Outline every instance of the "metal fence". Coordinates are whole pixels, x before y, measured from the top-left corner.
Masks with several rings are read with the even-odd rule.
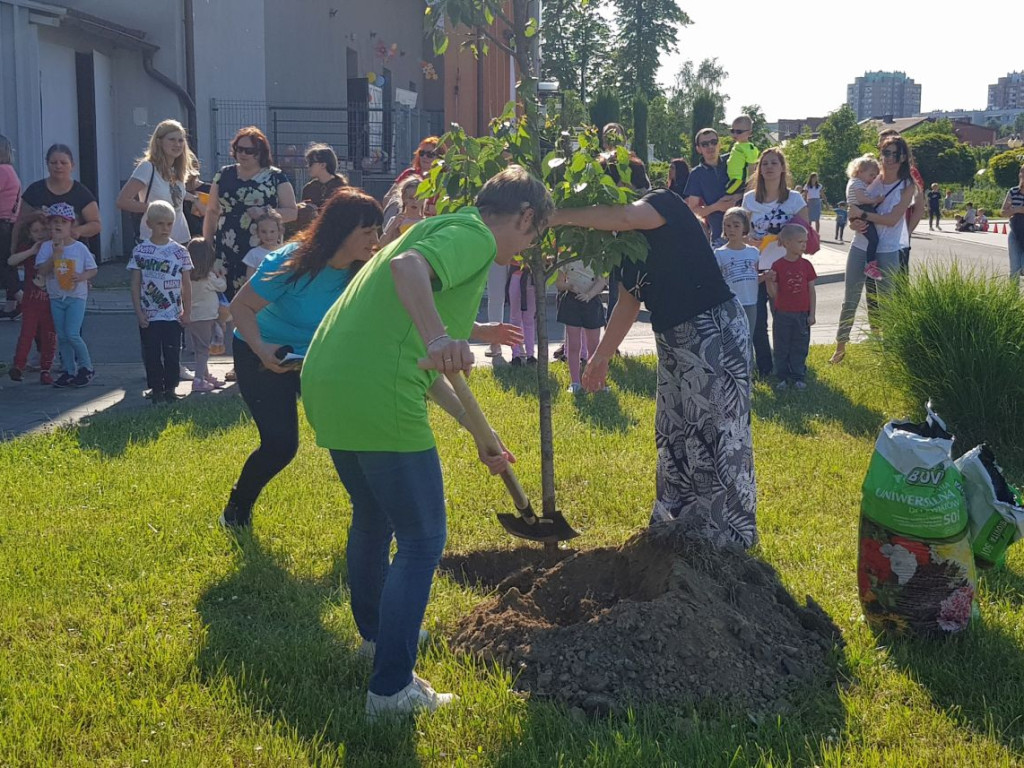
[[[407,167],[422,137],[443,133],[443,113],[395,105],[389,108],[352,108],[311,105],[290,105],[253,101],[210,99],[216,167],[231,163],[230,142],[240,128],[254,124],[265,132],[270,142],[275,164],[287,173],[298,193],[309,178],[303,154],[310,143],[321,142],[330,145],[338,155],[340,168],[353,182],[379,198],[387,191],[398,172]]]

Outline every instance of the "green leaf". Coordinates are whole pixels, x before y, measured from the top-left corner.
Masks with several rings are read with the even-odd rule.
[[[527,38],[531,38],[537,34],[538,28],[538,22],[536,18],[530,18],[525,27],[524,33]]]
[[[447,35],[435,33],[434,38],[434,51],[436,55],[442,55],[447,51],[449,44],[449,39]]]

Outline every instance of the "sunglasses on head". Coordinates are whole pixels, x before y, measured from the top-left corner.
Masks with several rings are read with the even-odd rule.
[[[698,145],[703,148],[711,147],[716,145],[720,142],[717,137],[715,138],[698,142]]]
[[[258,154],[260,150],[254,146],[248,146],[236,145],[235,152],[238,153],[254,156]]]

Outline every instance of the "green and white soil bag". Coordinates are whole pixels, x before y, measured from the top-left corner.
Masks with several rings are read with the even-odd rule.
[[[929,407],[925,423],[888,422],[880,432],[862,489],[858,581],[860,597],[867,622],[875,632],[907,633],[924,636],[945,636],[966,629],[975,611],[975,566],[969,538],[968,519],[961,474],[951,458],[953,438],[941,420]]]
[[[980,567],[989,567],[1001,561],[1009,545],[1024,537],[1024,512],[987,445],[981,444],[956,460],[955,464],[963,475],[973,551]]]

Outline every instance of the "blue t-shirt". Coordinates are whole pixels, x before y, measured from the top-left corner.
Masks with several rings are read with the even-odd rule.
[[[684,188],[684,197],[698,197],[702,199],[705,206],[713,204],[725,195],[728,182],[728,173],[725,160],[721,158],[716,166],[709,166],[702,161],[692,170]],[[706,218],[711,229],[713,242],[721,238],[724,212],[716,211]]]
[[[350,282],[352,274],[350,269],[337,269],[327,266],[311,280],[308,275],[289,283],[290,273],[276,274],[299,244],[291,243],[267,255],[248,283],[255,293],[270,303],[256,315],[261,338],[267,343],[292,346],[295,354],[304,355],[322,319]],[[235,335],[240,337],[236,328]]]

